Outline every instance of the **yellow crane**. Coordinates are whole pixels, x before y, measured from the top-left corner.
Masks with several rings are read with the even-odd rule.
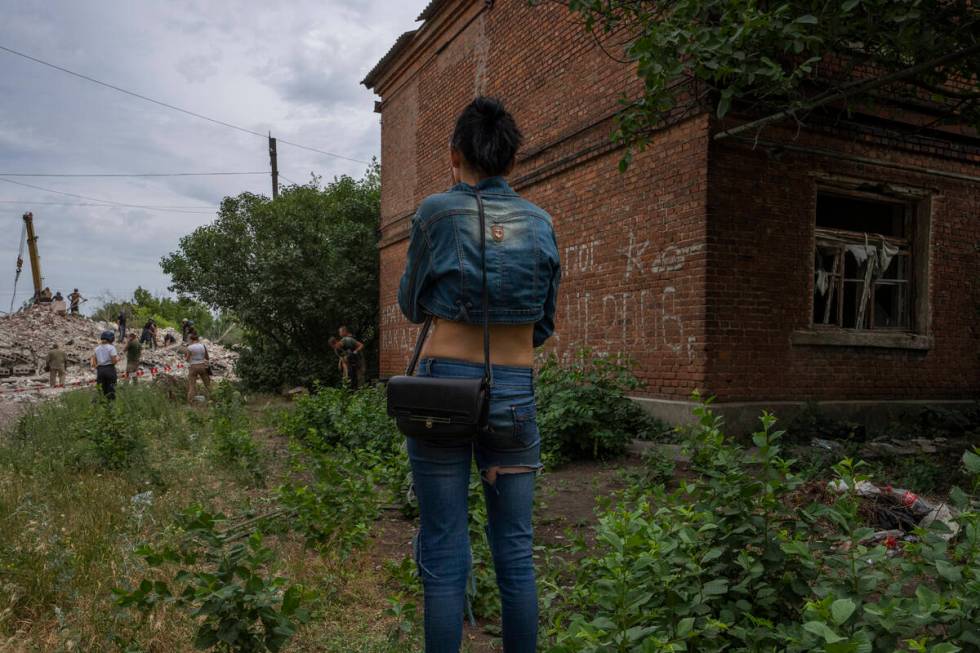
[[[17,261],[17,266],[14,287],[14,294],[11,300],[10,314],[12,313],[16,294],[16,288],[23,266],[23,251],[26,243],[30,262],[34,292],[33,298],[35,302],[41,298],[42,290],[42,278],[37,243],[38,238],[34,230],[33,215],[30,211],[23,215],[23,224],[21,241]]]

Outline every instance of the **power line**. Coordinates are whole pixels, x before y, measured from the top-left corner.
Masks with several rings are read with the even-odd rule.
[[[104,87],[187,115],[232,129],[267,139],[268,135],[227,122],[213,118],[149,97],[68,69],[7,47],[0,45],[0,49],[9,53]],[[276,139],[281,143],[336,158],[363,164],[371,163],[281,139]]]
[[[210,176],[233,176],[256,175],[269,175],[267,171],[259,172],[206,172],[184,173],[0,173],[0,177],[48,177],[71,178],[134,178],[157,177],[187,177]]]
[[[0,177],[0,182],[2,182],[42,191],[110,205],[126,208],[152,209],[159,210],[169,210],[175,212],[188,212],[183,209],[209,209],[213,210],[217,207],[209,206],[195,206],[173,207],[167,209],[163,209],[150,205],[143,205],[123,203],[110,200],[72,193],[60,191]]]
[[[101,207],[108,208],[117,208],[116,205],[99,202],[65,202],[43,201],[28,199],[26,200],[0,200],[0,203],[7,204],[44,205],[75,206]],[[197,208],[211,210],[212,207],[169,206],[165,205],[141,205],[141,208],[163,209],[184,210],[196,209]]]
[[[123,207],[114,205],[95,203],[51,202],[28,200],[0,200],[0,204],[6,205],[11,204],[18,205],[22,207],[49,206],[84,207],[121,210]],[[170,207],[150,206],[146,206],[140,210],[178,213],[192,215],[213,215],[217,209],[213,209],[204,211],[194,211]],[[23,208],[16,210],[11,210],[0,208],[0,213],[12,215],[23,215]]]

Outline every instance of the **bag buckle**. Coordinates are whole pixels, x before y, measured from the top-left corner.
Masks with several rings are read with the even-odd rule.
[[[422,422],[426,429],[432,429],[436,423],[443,424],[451,424],[452,420],[449,418],[442,418],[434,416],[410,416],[410,421]]]

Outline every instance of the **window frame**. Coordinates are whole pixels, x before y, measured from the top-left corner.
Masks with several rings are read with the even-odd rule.
[[[935,191],[892,184],[885,182],[818,173],[810,173],[813,179],[810,227],[810,246],[808,250],[807,317],[807,328],[798,329],[791,334],[791,343],[795,345],[825,345],[923,349],[930,349],[934,341],[930,333],[931,313],[929,281],[931,242],[932,200]],[[819,324],[815,322],[815,291],[816,257],[821,235],[829,230],[817,227],[817,200],[823,194],[904,205],[908,238],[887,240],[906,243],[910,264],[908,285],[908,326],[894,327],[874,327],[874,291],[880,280],[873,282],[869,303],[868,328],[849,328],[840,326],[841,320],[834,324]],[[840,270],[840,286],[843,286],[844,271]]]

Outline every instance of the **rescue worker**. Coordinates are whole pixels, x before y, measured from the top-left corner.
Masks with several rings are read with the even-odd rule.
[[[352,389],[358,387],[360,375],[362,357],[361,353],[365,345],[356,339],[347,327],[342,325],[338,328],[338,333],[340,337],[340,348],[342,352],[342,357],[345,362],[346,372],[345,377],[348,381]]]
[[[66,353],[60,349],[58,344],[56,343],[51,346],[46,359],[46,368],[49,374],[49,384],[51,388],[63,386],[65,382],[65,377],[67,361]]]
[[[49,287],[45,287],[40,293],[39,298],[40,303],[51,303],[53,296],[52,292]]]
[[[139,343],[147,345],[150,349],[155,349],[155,325],[154,320],[150,319],[144,324],[139,341]]]
[[[119,342],[126,342],[126,314],[124,310],[121,310],[117,318],[118,334]]]
[[[93,355],[90,360],[91,367],[96,371],[97,382],[104,397],[112,402],[115,398],[117,378],[116,364],[119,359],[118,353],[113,344],[115,337],[113,330],[105,330],[100,337],[101,343],[97,346]]]
[[[69,295],[70,307],[70,313],[73,315],[77,315],[79,312],[79,307],[81,302],[83,298],[79,292],[78,288],[75,288],[73,292]]]
[[[188,402],[193,403],[196,392],[198,378],[203,382],[206,397],[210,397],[211,376],[209,358],[209,354],[204,344],[199,342],[199,336],[193,332],[189,335],[190,343],[185,354],[185,359],[188,363]]]
[[[190,334],[193,329],[193,322],[185,317],[181,322],[182,343],[187,343],[189,339]]]
[[[135,333],[130,333],[124,351],[125,351],[127,363],[126,368],[126,373],[131,383],[136,383],[138,378],[139,365],[142,347],[137,338]]]
[[[51,307],[52,311],[57,315],[62,316],[67,316],[67,303],[59,290],[55,295]]]

